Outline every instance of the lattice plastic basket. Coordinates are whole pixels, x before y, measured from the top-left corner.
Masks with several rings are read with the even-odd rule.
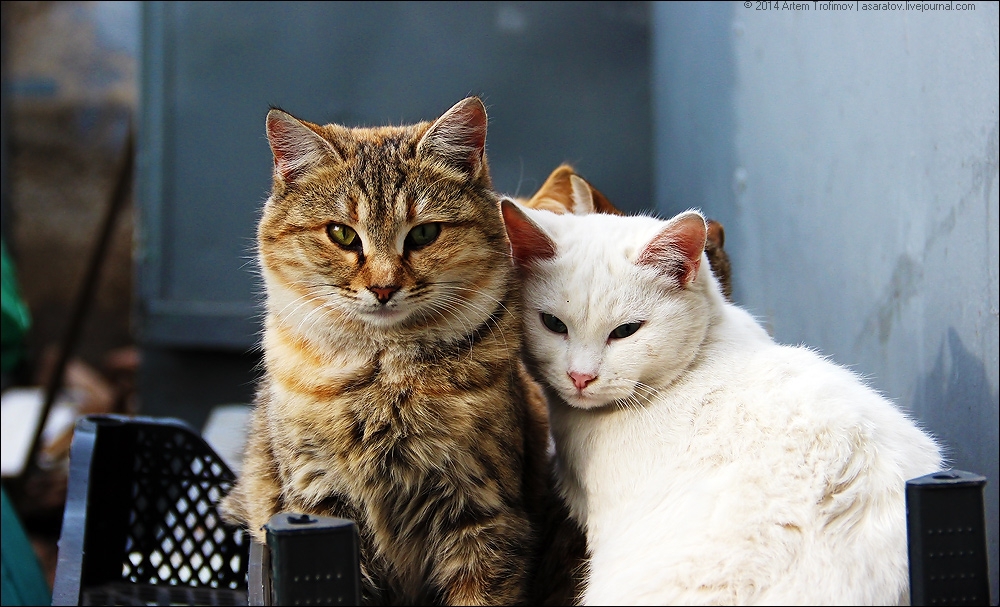
[[[71,454],[68,494],[59,546],[53,605],[248,605],[247,576],[250,540],[242,530],[223,523],[215,506],[235,482],[234,474],[198,433],[183,422],[172,419],[117,416],[90,416],[77,421]]]

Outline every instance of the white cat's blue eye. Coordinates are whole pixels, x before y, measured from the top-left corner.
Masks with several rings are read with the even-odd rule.
[[[542,312],[540,315],[544,326],[555,333],[564,334],[568,333],[568,328],[560,319],[550,314]]]
[[[611,333],[609,337],[615,339],[621,339],[632,335],[642,326],[643,322],[632,322],[623,324],[615,328]]]
[[[413,247],[421,247],[431,243],[437,238],[441,230],[440,224],[436,223],[428,223],[414,227],[408,234],[406,240],[407,244]]]

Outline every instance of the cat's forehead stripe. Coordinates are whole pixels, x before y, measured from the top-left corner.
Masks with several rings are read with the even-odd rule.
[[[363,163],[357,179],[358,185],[364,192],[367,209],[366,219],[372,221],[382,221],[404,215],[397,213],[399,195],[406,181],[406,176],[401,166],[391,166],[398,163],[380,161],[372,157],[368,162]]]

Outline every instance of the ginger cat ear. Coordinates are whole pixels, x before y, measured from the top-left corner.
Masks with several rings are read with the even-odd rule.
[[[576,214],[599,213],[622,215],[623,213],[612,205],[604,195],[578,175],[574,169],[569,164],[562,164],[551,173],[542,186],[524,205],[530,208],[546,210],[558,213],[564,213],[568,212]],[[580,184],[576,184],[574,180],[579,180]]]
[[[706,242],[707,232],[706,222],[702,214],[696,211],[688,211],[672,219],[667,226],[648,243],[639,254],[635,263],[654,267],[664,275],[675,280],[682,288],[686,288],[697,276]]]
[[[485,145],[487,129],[487,117],[485,107],[479,97],[469,97],[456,104],[437,120],[433,124],[423,136],[417,147],[417,154],[432,154],[441,158],[454,168],[468,175],[474,180],[480,177],[485,171]]]
[[[548,235],[523,212],[513,200],[504,197],[501,201],[501,210],[511,247],[512,256],[517,266],[524,267],[537,260],[553,258],[556,252],[555,245]]]
[[[624,213],[613,205],[610,202],[603,194],[587,182],[593,200],[594,212],[599,213],[617,215],[624,215]]]
[[[524,204],[530,208],[550,211],[558,213],[572,212],[573,207],[572,198],[572,186],[568,178],[575,173],[570,165],[564,164],[554,170],[535,194]]]
[[[302,121],[279,109],[270,109],[266,119],[266,132],[273,155],[275,178],[287,182],[293,181],[305,170],[325,160],[332,158],[339,160],[340,157],[330,144],[311,127],[319,128]]]
[[[596,212],[592,193],[592,189],[586,181],[576,175],[570,175],[569,179],[571,184],[572,196],[572,213],[578,215],[584,215]]]

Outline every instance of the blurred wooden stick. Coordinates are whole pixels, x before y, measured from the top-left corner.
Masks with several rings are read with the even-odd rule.
[[[128,117],[127,130],[116,182],[110,197],[104,218],[90,257],[85,276],[75,299],[70,321],[59,348],[55,366],[46,383],[45,397],[40,420],[32,443],[26,468],[22,477],[28,476],[29,472],[37,469],[44,427],[57,396],[62,388],[66,367],[77,345],[84,321],[89,310],[118,217],[128,198],[134,169],[134,136],[131,116]]]

